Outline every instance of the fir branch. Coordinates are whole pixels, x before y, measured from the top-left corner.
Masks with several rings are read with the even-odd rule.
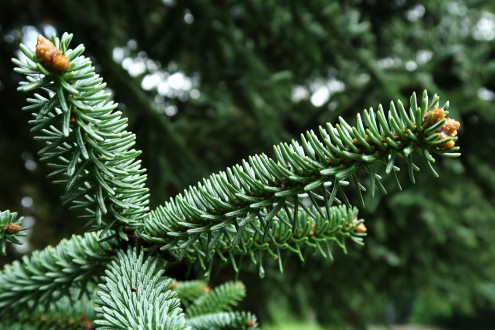
[[[109,93],[105,91],[106,85],[95,72],[90,60],[81,55],[85,48],[81,45],[72,50],[68,48],[73,35],[65,34],[60,39],[52,37],[54,45],[42,37],[38,38],[36,53],[21,44],[20,48],[27,57],[27,61],[12,60],[16,66],[15,71],[27,76],[18,89],[23,92],[38,91],[23,110],[32,112],[33,118],[30,122],[35,139],[42,141],[46,146],[39,151],[40,159],[53,169],[50,176],[56,178],[56,182],[65,185],[65,193],[62,198],[63,202],[83,211],[83,216],[94,229],[116,228],[124,239],[123,227],[137,228],[141,226],[148,212],[148,191],[145,187],[146,176],[137,159],[140,152],[133,149],[135,141],[135,135],[127,131],[127,119],[122,117],[121,111],[115,111],[117,104],[112,101]],[[65,68],[63,58],[69,61],[69,66]],[[57,62],[51,63],[55,58],[60,58]]]
[[[6,266],[0,274],[0,313],[6,313],[24,308],[31,308],[39,304],[47,304],[52,303],[65,296],[71,296],[70,290],[78,289],[84,292],[88,283],[94,281],[103,270],[110,257],[113,240],[101,242],[100,232],[92,232],[81,236],[75,235],[70,239],[64,239],[55,247],[48,247],[40,251],[36,251],[30,256],[24,256],[21,261],[15,261],[11,264]]]
[[[96,319],[95,323],[103,329],[188,329],[185,319],[175,292],[170,289],[171,280],[163,277],[163,270],[158,268],[157,260],[149,255],[145,261],[142,251],[138,254],[137,249],[130,249],[125,253],[120,251],[116,258],[109,266],[105,272],[104,283],[99,285],[96,313]]]
[[[212,290],[205,281],[197,280],[193,280],[189,281],[173,281],[171,285],[171,289],[177,293],[177,296],[183,305],[186,307],[195,300],[201,296],[202,296]]]
[[[75,299],[75,297],[64,297],[56,302],[49,305],[38,305],[34,306],[34,310],[12,311],[8,315],[3,315],[0,324],[0,328],[5,329],[26,329],[47,330],[68,329],[81,330],[79,329],[89,330],[94,329],[93,321],[94,317],[93,302],[86,294]]]
[[[187,318],[196,317],[202,315],[213,313],[230,311],[232,307],[236,306],[245,296],[245,286],[240,282],[226,282],[211,291],[207,292],[196,299],[195,300],[192,305],[187,308],[186,312]]]
[[[0,211],[0,253],[5,256],[6,252],[6,247],[7,243],[16,244],[21,245],[22,243],[17,238],[21,236],[25,236],[24,231],[28,228],[22,227],[22,223],[23,217],[18,217],[16,212],[12,212],[8,211]]]
[[[188,319],[188,322],[191,327],[196,330],[239,330],[243,329],[247,330],[258,329],[257,319],[253,314],[246,312],[221,312],[223,313],[208,314],[195,317]]]
[[[341,205],[328,208],[329,209],[303,206],[301,210],[296,211],[286,208],[274,215],[271,227],[267,229],[259,218],[253,219],[250,223],[250,227],[236,233],[231,228],[227,228],[213,241],[207,242],[203,241],[204,237],[198,236],[198,240],[179,253],[195,253],[195,260],[199,260],[203,268],[208,268],[206,263],[210,261],[206,252],[212,245],[216,254],[226,263],[230,263],[236,271],[240,270],[235,255],[248,255],[251,261],[259,267],[260,275],[264,274],[263,261],[266,257],[277,261],[281,272],[283,272],[282,253],[286,251],[297,254],[302,261],[304,261],[304,251],[312,250],[326,257],[333,258],[332,249],[335,244],[345,250],[345,242],[348,238],[361,245],[366,229],[360,232],[356,229],[363,224],[363,220],[358,220],[356,208]]]
[[[362,191],[367,191],[360,178],[358,170],[370,176],[369,187],[373,196],[377,187],[386,193],[376,166],[385,163],[385,174],[392,175],[400,189],[396,172],[400,170],[397,159],[402,158],[407,165],[410,178],[414,183],[414,172],[420,169],[414,164],[412,155],[415,150],[426,160],[429,169],[437,175],[431,164],[435,161],[431,153],[446,157],[457,157],[459,148],[453,145],[459,124],[455,121],[445,117],[448,103],[439,109],[439,98],[435,95],[430,103],[425,90],[422,99],[422,104],[418,104],[415,94],[411,95],[409,111],[399,101],[396,106],[392,101],[387,114],[380,105],[377,110],[365,110],[362,116],[358,114],[355,128],[340,118],[335,127],[331,124],[319,128],[319,138],[312,130],[301,135],[301,142],[283,143],[275,146],[275,159],[263,155],[256,155],[225,171],[213,175],[168,201],[162,206],[153,211],[139,234],[148,242],[161,245],[161,249],[166,250],[178,256],[200,261],[204,265],[211,260],[212,255],[239,246],[237,252],[251,253],[251,246],[245,250],[246,241],[258,234],[263,236],[262,244],[274,247],[277,256],[279,247],[272,232],[275,222],[281,228],[295,230],[300,213],[330,219],[335,201],[350,204],[343,188],[351,182],[356,189],[363,205]],[[300,251],[300,242],[291,237],[296,246],[295,250]],[[305,206],[308,200],[315,206],[311,211]],[[329,228],[330,232],[338,230],[338,226]],[[325,237],[329,241],[335,237]]]

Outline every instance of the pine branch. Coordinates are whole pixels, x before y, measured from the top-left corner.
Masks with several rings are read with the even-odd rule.
[[[227,282],[204,294],[196,299],[186,310],[186,314],[188,318],[195,317],[207,314],[230,311],[232,307],[236,306],[245,296],[245,286],[240,282]]]
[[[191,187],[152,212],[140,234],[144,239],[181,258],[184,256],[192,260],[199,260],[204,268],[216,252],[222,256],[222,251],[249,254],[255,262],[261,262],[262,257],[252,254],[253,242],[274,252],[274,257],[279,259],[278,252],[284,245],[276,242],[277,229],[281,228],[278,234],[282,236],[297,233],[300,216],[313,218],[332,219],[332,212],[340,212],[344,218],[354,209],[335,209],[334,202],[350,204],[343,188],[352,183],[358,194],[360,201],[364,204],[362,192],[367,190],[361,179],[362,173],[369,174],[369,189],[373,197],[377,187],[386,194],[386,190],[381,181],[382,176],[377,173],[379,165],[385,164],[385,174],[393,176],[400,190],[400,184],[395,172],[400,171],[398,157],[405,161],[411,181],[414,182],[414,172],[420,169],[413,162],[414,151],[424,158],[433,174],[437,175],[431,164],[435,162],[432,153],[445,157],[457,157],[459,148],[454,146],[459,122],[445,117],[448,103],[439,109],[439,98],[435,95],[430,103],[425,90],[420,106],[414,93],[410,100],[410,107],[407,111],[400,101],[395,105],[392,101],[387,114],[380,105],[377,112],[371,109],[358,116],[356,126],[352,127],[341,118],[335,126],[330,124],[319,128],[319,138],[312,130],[301,135],[301,142],[282,143],[274,147],[275,160],[263,154],[250,157],[247,161],[205,179],[196,186]],[[351,222],[349,218],[324,222],[326,233],[338,231],[342,224]],[[281,243],[293,242],[296,247],[285,247],[298,252],[307,240],[296,235]],[[358,234],[364,230],[358,221],[354,227]],[[323,241],[335,240],[335,236],[325,236]],[[321,251],[321,241],[314,245]],[[308,201],[314,208],[307,208]]]
[[[30,309],[39,304],[50,304],[65,296],[71,296],[71,290],[78,289],[83,293],[88,283],[94,281],[103,270],[104,266],[108,262],[113,241],[101,242],[100,232],[88,233],[83,236],[74,236],[70,239],[64,239],[55,247],[48,247],[43,250],[34,252],[31,256],[24,256],[21,261],[15,261],[11,264],[6,266],[0,274],[0,313],[6,313],[25,308]]]
[[[6,253],[6,247],[7,243],[16,244],[21,245],[22,243],[17,238],[21,236],[25,236],[25,233],[23,233],[27,228],[21,226],[24,217],[18,217],[16,212],[12,212],[8,211],[0,211],[0,254],[5,255]]]
[[[188,319],[188,322],[191,327],[196,330],[239,330],[244,329],[249,330],[254,329],[258,329],[257,319],[253,314],[246,312],[224,312],[220,313],[203,315],[195,317]]]
[[[131,249],[126,253],[120,252],[105,272],[104,283],[99,285],[96,313],[96,319],[95,324],[104,329],[189,329],[186,324],[185,318],[180,306],[180,302],[176,297],[176,293],[170,290],[171,280],[163,277],[163,270],[158,268],[157,260],[152,257],[147,257],[145,261],[142,251],[138,254],[137,249]]]
[[[115,111],[117,104],[112,101],[109,93],[105,91],[106,85],[95,72],[90,60],[81,55],[85,48],[81,45],[73,49],[67,49],[73,36],[65,33],[60,39],[53,37],[53,44],[39,35],[36,53],[21,44],[20,48],[27,57],[27,61],[12,60],[16,66],[15,71],[25,75],[27,80],[20,83],[19,91],[28,92],[34,90],[39,90],[23,110],[32,112],[33,118],[30,122],[35,138],[46,145],[39,151],[40,159],[53,169],[49,176],[56,178],[56,182],[65,185],[65,193],[62,198],[63,202],[83,211],[83,216],[94,229],[119,229],[119,233],[124,238],[123,230],[140,227],[148,212],[148,191],[145,187],[146,176],[137,159],[140,152],[133,149],[136,136],[127,131],[127,119],[122,117],[121,111]]]

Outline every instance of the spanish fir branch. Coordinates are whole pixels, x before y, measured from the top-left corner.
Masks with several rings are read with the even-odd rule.
[[[22,109],[32,113],[33,118],[30,122],[36,140],[43,142],[44,146],[39,152],[40,160],[44,161],[53,171],[49,174],[56,182],[64,185],[65,193],[62,198],[63,202],[83,211],[83,216],[94,229],[122,229],[118,232],[125,238],[124,231],[142,226],[144,219],[148,212],[148,190],[145,186],[146,176],[137,157],[141,152],[133,149],[135,142],[135,135],[127,131],[127,119],[122,117],[122,113],[116,110],[117,104],[113,102],[104,82],[94,71],[91,61],[83,56],[84,47],[80,45],[73,49],[68,48],[73,35],[64,34],[60,40],[56,36],[52,38],[53,43],[39,35],[35,52],[21,44],[20,48],[27,58],[24,62],[13,58],[16,72],[26,75],[26,81],[21,82],[18,90],[25,92],[38,91],[33,98],[27,98],[30,104]]]
[[[16,212],[12,212],[8,211],[0,211],[0,254],[5,256],[6,252],[6,247],[7,243],[21,245],[22,243],[17,239],[21,236],[25,236],[24,231],[28,228],[22,227],[22,217],[18,217]]]
[[[101,232],[91,232],[82,236],[76,235],[69,239],[64,239],[55,247],[48,247],[40,251],[33,252],[32,256],[24,256],[21,261],[14,261],[11,265],[6,265],[0,274],[0,314],[7,313],[25,308],[31,309],[38,304],[50,304],[65,296],[72,296],[71,291],[77,289],[84,292],[88,284],[96,280],[108,262],[114,248],[114,240],[101,241]]]
[[[188,323],[194,330],[203,329],[257,329],[257,321],[255,316],[250,313],[237,311],[231,312],[232,308],[236,306],[245,297],[245,286],[240,282],[228,282],[212,289],[204,281],[196,280],[191,281],[173,281],[171,287],[176,293],[186,311],[186,318]]]
[[[242,282],[226,282],[210,291],[205,293],[193,301],[195,302],[186,309],[186,315],[188,319],[194,317],[212,313],[232,311],[230,310],[235,306],[246,296],[245,287]]]
[[[23,330],[27,329],[44,330],[56,330],[60,329],[71,330],[78,330],[82,329],[89,330],[94,329],[93,319],[94,319],[93,301],[86,294],[76,298],[74,297],[64,297],[54,303],[47,306],[43,305],[34,306],[34,310],[11,311],[9,314],[3,315],[0,321],[0,329],[16,329]]]
[[[245,297],[245,286],[240,282],[228,282],[212,289],[203,281],[195,280],[197,281],[181,281],[173,282],[172,286],[183,306],[185,306],[187,322],[194,330],[205,329],[257,329],[257,319],[252,313],[236,311],[231,313],[232,308],[236,306]]]
[[[251,261],[259,267],[261,273],[263,273],[263,259],[271,259],[277,261],[281,272],[283,271],[282,254],[286,251],[297,254],[303,262],[305,250],[312,250],[326,257],[332,257],[332,250],[335,245],[345,249],[345,242],[348,238],[361,245],[366,231],[362,220],[357,217],[358,212],[356,208],[341,205],[332,207],[327,210],[323,208],[318,210],[313,206],[303,206],[302,210],[296,211],[287,208],[274,215],[272,225],[267,229],[259,218],[249,219],[249,226],[241,231],[234,232],[230,227],[218,232],[218,236],[211,239],[202,235],[196,235],[196,241],[184,248],[176,250],[172,248],[168,251],[180,254],[193,255],[194,260],[198,260],[204,268],[208,268],[211,261],[208,251],[214,252],[226,263],[230,263],[237,272],[239,268],[235,255],[248,255]]]
[[[459,123],[446,117],[448,102],[439,108],[439,98],[435,95],[431,103],[425,90],[420,105],[413,93],[408,110],[401,102],[391,102],[387,113],[380,104],[377,111],[370,109],[357,116],[356,125],[352,126],[341,118],[336,125],[328,124],[318,129],[318,134],[311,130],[301,135],[301,140],[274,146],[275,158],[270,158],[264,154],[252,156],[240,164],[213,175],[168,201],[162,206],[152,211],[144,227],[137,232],[147,241],[158,245],[180,258],[184,256],[192,260],[199,260],[205,268],[215,253],[249,253],[255,262],[263,258],[253,255],[253,247],[268,246],[276,259],[280,249],[284,247],[300,254],[302,243],[310,243],[322,252],[321,242],[336,239],[328,233],[339,231],[343,221],[320,222],[326,227],[313,229],[313,235],[299,235],[300,216],[332,219],[332,212],[341,212],[344,216],[353,209],[335,209],[334,202],[350,205],[344,186],[353,185],[360,200],[364,205],[363,191],[370,190],[373,196],[376,189],[386,192],[381,180],[383,175],[391,175],[400,189],[400,184],[396,174],[399,170],[399,158],[406,164],[410,179],[414,182],[414,172],[419,169],[412,159],[414,150],[424,158],[433,174],[437,175],[432,165],[436,161],[431,154],[437,154],[444,157],[457,157],[459,148],[454,146]],[[325,232],[323,241],[308,242],[314,234]],[[369,176],[368,188],[363,184],[362,173]],[[361,224],[356,222],[356,233],[363,232]],[[311,230],[306,223],[304,229],[308,234]],[[291,236],[284,240],[285,235]]]
[[[438,95],[430,101],[425,90],[419,104],[414,93],[407,109],[400,101],[391,103],[386,112],[380,104],[377,110],[369,109],[358,115],[354,127],[340,117],[338,122],[302,134],[299,141],[275,145],[272,159],[264,154],[252,156],[237,165],[212,175],[150,212],[145,172],[138,159],[140,152],[134,149],[135,135],[127,131],[127,119],[123,117],[88,58],[83,57],[84,46],[69,49],[72,35],[64,34],[61,39],[53,37],[51,41],[40,36],[35,51],[21,44],[20,48],[26,56],[25,62],[13,58],[17,72],[27,76],[18,89],[24,92],[37,91],[23,110],[31,112],[34,138],[44,143],[38,155],[52,170],[49,177],[66,187],[62,202],[80,210],[91,229],[99,231],[73,237],[6,266],[0,274],[0,313],[4,323],[12,318],[12,326],[35,323],[41,328],[93,327],[91,313],[78,312],[70,306],[75,294],[86,294],[98,277],[103,281],[98,286],[94,324],[102,329],[257,329],[256,317],[248,313],[230,311],[245,295],[244,286],[237,282],[227,283],[212,290],[203,282],[173,282],[163,276],[162,264],[151,254],[145,258],[140,246],[117,252],[115,233],[127,241],[131,235],[148,250],[159,249],[173,256],[199,262],[205,269],[209,268],[215,255],[237,268],[236,255],[247,255],[263,272],[263,261],[267,257],[278,261],[282,271],[282,251],[290,251],[303,259],[305,250],[311,249],[325,256],[332,257],[332,245],[345,249],[347,239],[361,244],[367,230],[347,195],[348,186],[354,187],[358,201],[364,206],[363,192],[387,191],[382,182],[383,175],[390,175],[401,190],[397,173],[404,164],[412,183],[418,167],[412,155],[420,155],[434,175],[434,154],[444,157],[457,157],[459,148],[455,144],[459,123],[447,117],[448,103],[440,107]],[[5,252],[6,242],[18,243],[21,219],[14,212],[0,212],[0,252]],[[35,308],[51,303],[51,307],[42,311]],[[77,324],[77,312],[83,316]],[[179,297],[186,311],[184,315]]]
[[[188,319],[188,322],[191,327],[196,330],[250,330],[259,329],[256,316],[248,312],[220,312],[222,313],[208,314],[199,316]]]
[[[177,293],[177,296],[181,302],[186,308],[198,298],[203,295],[211,291],[211,289],[205,281],[199,280],[193,280],[189,281],[173,281],[171,285],[171,289]]]
[[[170,289],[171,280],[162,276],[164,271],[159,268],[157,260],[149,255],[145,260],[142,250],[139,254],[135,247],[125,252],[121,251],[107,269],[102,283],[98,285],[96,316],[95,324],[101,329],[189,329],[186,324],[185,317],[180,306],[180,302],[175,292]]]

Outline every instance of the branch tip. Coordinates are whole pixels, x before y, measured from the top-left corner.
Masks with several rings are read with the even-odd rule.
[[[446,117],[446,112],[441,108],[436,108],[424,114],[423,121],[423,127],[429,127],[437,123],[442,120],[445,120],[444,124],[436,131],[441,135],[438,138],[439,141],[448,138],[457,136],[457,132],[460,127],[460,123],[454,119]],[[455,143],[453,140],[449,140],[439,145],[440,148],[445,149],[449,149],[455,147]]]

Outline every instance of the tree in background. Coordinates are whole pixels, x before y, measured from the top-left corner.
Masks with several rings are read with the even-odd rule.
[[[27,132],[26,119],[18,110],[24,103],[14,91],[20,78],[12,74],[10,60],[19,42],[31,29],[69,31],[75,34],[76,42],[85,44],[130,121],[130,129],[137,134],[138,147],[142,149],[154,206],[206,175],[238,162],[247,155],[269,150],[270,146],[323,123],[353,116],[364,106],[408,97],[412,91],[431,89],[452,102],[451,114],[462,121],[462,158],[439,164],[441,176],[433,185],[427,175],[418,178],[416,185],[407,191],[381,200],[366,201],[369,233],[367,247],[331,262],[308,255],[303,271],[298,261],[288,259],[283,278],[270,271],[265,281],[254,286],[247,275],[249,308],[262,318],[277,318],[277,312],[266,303],[272,300],[303,317],[314,315],[321,323],[362,325],[373,322],[417,320],[422,321],[454,320],[453,315],[480,317],[493,309],[495,295],[493,262],[494,246],[491,240],[494,191],[492,149],[495,142],[490,131],[493,126],[493,48],[494,30],[493,5],[471,1],[427,2],[313,1],[287,5],[279,1],[223,2],[212,5],[197,1],[145,1],[141,2],[91,1],[81,4],[71,1],[10,1],[1,4],[0,100],[3,111],[0,132],[1,171],[5,174],[0,209],[20,209],[20,202],[36,221],[33,229],[44,241],[30,241],[33,247],[39,247],[81,229],[76,222],[65,221],[70,215],[59,213],[58,189],[47,185],[45,168],[36,163],[35,148]],[[321,287],[332,294],[316,297]],[[219,277],[228,278],[233,274],[224,269]],[[463,176],[465,180],[450,180],[455,176]]]

